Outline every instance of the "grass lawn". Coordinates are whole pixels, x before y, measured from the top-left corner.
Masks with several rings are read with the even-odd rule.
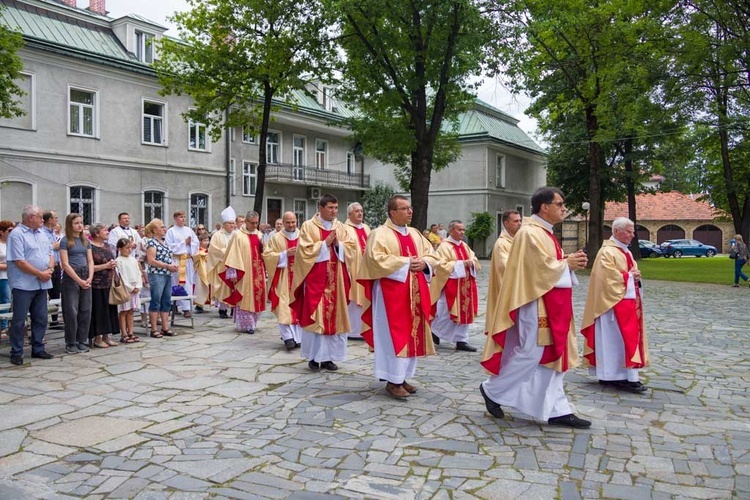
[[[702,257],[663,258],[665,257],[642,259],[637,263],[645,280],[650,279],[683,282],[708,283],[727,285],[733,283],[734,273],[734,261],[725,256],[717,256],[712,258]],[[746,275],[750,269],[746,265],[744,269]]]

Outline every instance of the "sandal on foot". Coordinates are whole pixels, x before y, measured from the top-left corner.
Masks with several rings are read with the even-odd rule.
[[[155,338],[161,338],[164,336],[160,333],[157,333],[159,332],[155,330],[150,333],[150,337]]]
[[[118,344],[117,342],[111,339],[108,339],[103,341],[111,347],[117,346]]]
[[[164,336],[170,337],[175,336],[174,332],[170,330],[166,330],[162,329],[161,333],[163,337]]]
[[[106,342],[102,341],[95,341],[94,343],[93,341],[93,346],[99,348],[108,348],[110,347]]]
[[[132,340],[128,337],[121,337],[120,342],[123,343],[132,343]]]
[[[141,341],[139,337],[135,335],[132,335],[128,338],[134,343],[136,343]]]

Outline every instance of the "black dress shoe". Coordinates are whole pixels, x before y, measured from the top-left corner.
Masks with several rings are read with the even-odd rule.
[[[468,343],[464,342],[457,342],[456,345],[456,350],[459,351],[472,352],[476,352],[477,348],[470,346]]]
[[[610,386],[617,386],[617,385],[628,381],[624,380],[599,380],[599,384],[601,385]]]
[[[222,319],[228,319],[229,317],[226,311],[224,310],[219,310],[219,317]]]
[[[244,332],[247,334],[253,335],[255,332],[255,330],[248,330]]]
[[[438,336],[433,333],[432,334],[432,339],[434,344],[436,345],[440,345],[440,339]]]
[[[617,389],[636,394],[642,393],[647,391],[647,387],[640,382],[621,381],[614,385]]]
[[[500,405],[492,400],[487,396],[485,392],[482,384],[480,384],[480,392],[483,397],[487,411],[493,416],[497,418],[504,418],[504,413],[502,410]]]
[[[294,340],[292,339],[288,339],[284,341],[285,346],[287,350],[291,350],[295,348],[296,346],[296,344]]]
[[[331,361],[327,361],[320,363],[320,368],[323,369],[331,371],[336,371],[338,370],[338,366],[334,363]]]
[[[561,416],[548,419],[548,424],[553,425],[563,426],[581,429],[588,428],[591,426],[591,421],[585,420],[578,417],[574,414],[569,414]]]
[[[37,353],[32,352],[31,356],[32,358],[47,359],[51,359],[55,356],[45,351],[42,351]]]
[[[309,369],[313,371],[318,371],[320,368],[320,364],[317,362],[313,361],[309,361],[308,364]]]
[[[11,362],[14,366],[15,365],[19,366],[24,364],[24,361],[22,356],[11,356]]]

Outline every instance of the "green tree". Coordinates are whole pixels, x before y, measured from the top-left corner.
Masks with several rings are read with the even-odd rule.
[[[703,133],[703,140],[698,143],[705,155],[702,159],[707,170],[704,174],[708,196],[717,205],[731,214],[736,232],[747,238],[750,234],[750,168],[748,164],[748,140],[750,108],[750,6],[746,0],[684,0],[677,14],[682,27],[678,38],[681,42],[677,56],[677,66],[682,82],[695,99],[696,128]]]
[[[346,56],[341,68],[342,80],[341,95],[346,101],[356,104],[359,114],[350,121],[356,138],[363,143],[366,153],[397,167],[408,181],[414,213],[412,225],[423,230],[427,223],[428,197],[432,171],[441,169],[459,157],[460,149],[456,132],[444,124],[455,122],[458,116],[472,105],[474,98],[469,78],[479,74],[490,34],[489,25],[476,0],[329,0],[329,5],[339,18],[340,42]]]
[[[219,140],[223,128],[245,126],[259,135],[259,157],[254,208],[258,213],[262,213],[267,157],[266,147],[268,130],[275,100],[282,98],[293,104],[295,91],[301,91],[317,76],[324,77],[332,49],[327,33],[330,22],[319,0],[187,0],[192,10],[175,14],[172,19],[177,24],[181,40],[163,38],[160,47],[160,57],[154,64],[165,94],[190,95],[196,106],[183,117],[209,124],[212,140]]]
[[[550,145],[549,169],[551,182],[563,188],[574,211],[583,200],[590,203],[588,252],[593,256],[602,242],[604,204],[607,200],[622,199],[630,192],[633,201],[638,178],[648,172],[645,160],[635,155],[647,150],[645,138],[653,134],[654,126],[652,98],[659,93],[657,74],[667,55],[663,47],[663,16],[669,9],[670,1],[642,2],[635,0],[562,0],[553,4],[546,0],[519,0],[494,4],[493,12],[499,43],[498,71],[505,70],[512,90],[530,93],[533,100],[529,112],[539,120],[540,127]],[[635,218],[634,203],[631,216]]]
[[[388,216],[387,207],[387,202],[395,193],[392,187],[383,183],[378,183],[364,194],[362,203],[364,212],[365,222],[373,228],[374,228],[384,223]]]
[[[469,240],[473,249],[477,254],[481,259],[486,257],[484,244],[487,238],[493,233],[494,225],[494,217],[488,212],[472,212],[472,221],[466,228],[465,235]]]
[[[23,40],[21,35],[12,31],[0,22],[0,117],[5,118],[11,118],[24,115],[24,111],[18,104],[17,98],[25,95],[24,91],[18,86],[16,82],[21,76],[21,72],[23,65],[21,60],[17,54],[19,50],[23,45]],[[2,19],[2,10],[5,8],[0,4],[0,19]]]

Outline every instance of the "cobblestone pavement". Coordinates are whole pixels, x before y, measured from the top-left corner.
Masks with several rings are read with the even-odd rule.
[[[27,349],[25,367],[10,366],[5,343],[0,361],[0,498],[312,498],[327,495],[350,498],[635,498],[750,498],[750,424],[748,395],[750,336],[750,289],[649,281],[646,285],[646,311],[653,365],[641,377],[652,389],[643,395],[623,394],[600,386],[579,367],[566,375],[566,390],[578,413],[594,420],[591,430],[573,430],[540,425],[511,410],[503,421],[486,415],[477,386],[484,378],[477,353],[456,352],[443,344],[438,355],[420,361],[416,382],[420,392],[403,403],[385,396],[383,384],[372,379],[372,356],[360,341],[350,341],[348,357],[338,372],[310,373],[297,351],[287,352],[279,339],[272,315],[266,312],[256,335],[238,334],[213,311],[197,317],[195,330],[181,329],[175,338],[154,339],[85,354],[64,355],[61,335],[53,332],[47,344],[55,360],[31,360]],[[578,325],[588,280],[584,276],[574,298]],[[483,316],[471,332],[471,344],[482,346]]]

